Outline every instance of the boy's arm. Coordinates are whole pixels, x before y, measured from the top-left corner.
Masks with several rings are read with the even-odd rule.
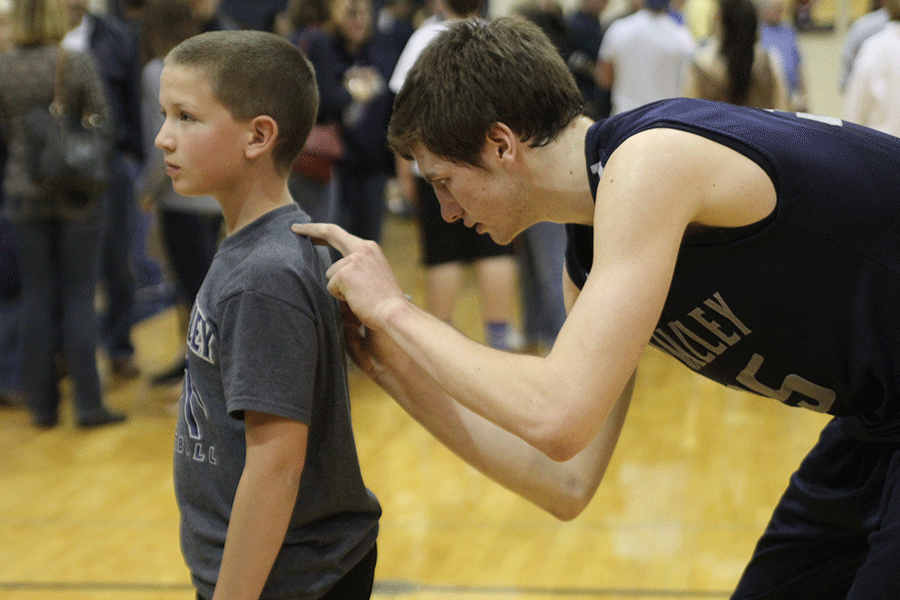
[[[258,599],[284,540],[297,497],[300,479],[304,467],[308,433],[308,426],[297,421],[262,413],[247,411],[245,415],[246,460],[233,505],[222,561],[213,600]]]

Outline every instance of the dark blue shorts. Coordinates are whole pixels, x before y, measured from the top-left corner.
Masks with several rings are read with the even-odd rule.
[[[841,419],[834,419],[824,429],[817,443],[791,478],[789,486],[776,509],[732,598],[736,600],[778,599],[853,600],[884,600],[900,598],[900,449],[900,443],[881,443],[862,441],[846,434],[841,425]]]

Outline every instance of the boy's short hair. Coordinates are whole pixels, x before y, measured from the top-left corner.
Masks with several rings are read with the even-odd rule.
[[[451,161],[481,166],[480,155],[489,129],[496,123],[504,123],[532,147],[544,146],[552,141],[583,112],[583,99],[569,69],[552,43],[540,29],[519,17],[504,17],[488,22],[472,19],[455,22],[428,45],[410,71],[401,90],[396,97],[388,133],[388,144],[400,155],[410,159],[417,144],[421,143],[432,153]]]
[[[301,151],[315,121],[318,109],[318,91],[312,65],[299,49],[280,36],[262,31],[240,30],[208,32],[189,38],[174,48],[165,59],[165,63],[199,70],[206,76],[215,96],[231,113],[237,121],[248,121],[260,115],[270,116],[277,124],[278,130],[273,156],[275,166],[281,174],[286,174]]]

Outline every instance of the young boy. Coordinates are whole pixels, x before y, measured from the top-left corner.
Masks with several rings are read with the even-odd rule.
[[[286,191],[289,168],[313,125],[318,102],[312,66],[294,46],[276,36],[258,31],[203,33],[184,42],[167,55],[161,77],[160,102],[165,119],[154,143],[165,152],[165,164],[176,191],[183,195],[211,195],[219,201],[228,230],[193,306],[187,342],[188,355],[175,442],[174,465],[176,495],[181,514],[182,550],[199,596],[206,600],[256,598],[370,598],[380,506],[362,481],[351,426],[346,375],[338,307],[325,288],[325,263],[315,247],[290,233],[290,224],[309,220]]]
[[[326,240],[347,257],[329,271],[329,289],[344,299],[365,328],[348,328],[348,349],[361,366],[439,439],[482,471],[561,518],[572,518],[587,505],[603,476],[626,414],[636,366],[647,343],[656,346],[707,378],[792,405],[834,415],[817,444],[794,475],[732,598],[739,599],[889,600],[900,590],[900,325],[900,139],[832,118],[761,110],[683,98],[652,103],[594,124],[583,116],[580,92],[554,47],[537,28],[514,19],[454,23],[424,50],[395,101],[388,141],[401,156],[414,156],[423,175],[435,188],[445,220],[460,220],[506,243],[538,220],[569,223],[566,278],[568,317],[548,357],[515,355],[480,346],[406,300],[378,247],[328,224],[297,225],[294,231]]]

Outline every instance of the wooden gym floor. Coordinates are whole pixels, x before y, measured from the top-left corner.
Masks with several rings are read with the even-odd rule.
[[[440,446],[387,397],[357,372],[351,375],[355,429],[364,477],[383,505],[375,597],[409,600],[557,600],[563,598],[727,598],[791,473],[816,438],[826,418],[710,384],[653,349],[642,360],[633,404],[608,474],[587,511],[571,523],[561,523],[479,475]],[[178,546],[178,519],[171,482],[174,390],[151,390],[144,381],[108,385],[109,404],[130,414],[127,424],[87,433],[74,428],[66,414],[60,427],[46,433],[34,430],[23,410],[0,409],[0,600],[186,600],[194,597]],[[803,38],[814,112],[841,116],[834,83],[839,36],[819,35]],[[145,374],[163,369],[182,347],[177,318],[172,309],[136,325],[137,358]],[[389,219],[384,245],[409,294],[422,297],[413,226],[408,220]],[[476,301],[469,281],[459,326],[475,337],[480,336]]]

